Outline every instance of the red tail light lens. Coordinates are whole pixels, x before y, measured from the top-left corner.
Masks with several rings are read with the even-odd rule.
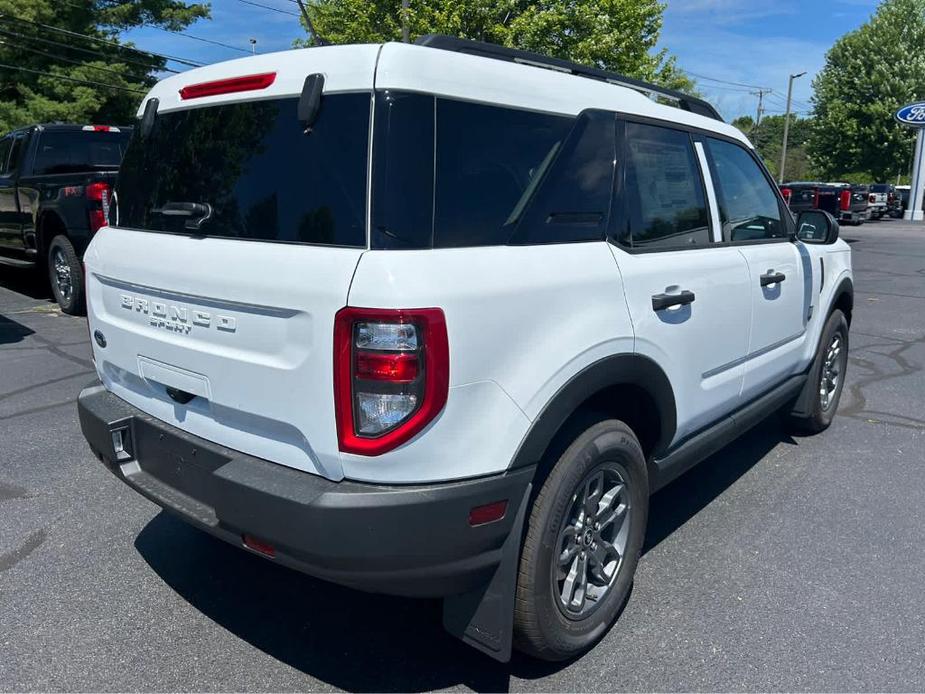
[[[101,227],[106,225],[109,215],[111,189],[107,183],[97,182],[86,185],[85,192],[86,197],[90,204],[88,223],[91,233],[95,232]]]
[[[813,207],[814,209],[818,209],[820,196],[818,188],[817,188],[813,190]]]
[[[449,360],[447,330],[443,311],[437,308],[415,309],[367,309],[347,307],[337,313],[334,326],[334,390],[339,449],[344,452],[366,455],[378,455],[393,449],[412,438],[436,417],[447,401],[449,382]]]
[[[849,190],[843,190],[840,195],[840,209],[847,212],[850,208],[852,195]]]
[[[274,83],[277,72],[269,72],[206,82],[185,86],[178,91],[183,100],[223,94],[265,89]]]
[[[792,190],[788,188],[782,188],[781,193],[786,203],[789,205],[791,201],[792,195]]]
[[[869,197],[869,202],[874,203],[876,202],[876,198],[877,198],[876,194],[870,194]]]

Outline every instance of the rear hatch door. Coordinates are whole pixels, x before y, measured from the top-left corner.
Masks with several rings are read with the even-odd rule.
[[[367,61],[368,75],[360,78],[355,54],[341,61],[354,66],[350,78],[339,77],[336,55],[317,65],[325,53],[346,55],[341,47],[297,52],[305,57],[269,92],[208,97],[187,104],[175,98],[177,84],[166,92],[152,130],[146,136],[136,129],[116,185],[112,226],[99,231],[86,256],[90,329],[103,337],[93,345],[97,369],[106,387],[143,411],[188,432],[236,450],[335,479],[341,478],[333,404],[333,318],[345,304],[355,267],[366,246],[366,213],[370,109],[375,47],[355,47]],[[326,91],[318,116],[309,133],[297,117],[298,94],[307,73],[326,72]],[[265,66],[247,59],[226,75],[183,73],[186,83],[260,72]]]

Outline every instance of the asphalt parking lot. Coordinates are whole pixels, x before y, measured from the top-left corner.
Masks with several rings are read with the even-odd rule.
[[[834,426],[816,438],[790,438],[775,420],[764,423],[654,497],[647,543],[629,603],[617,625],[591,653],[568,665],[539,664],[518,656],[508,665],[495,664],[442,632],[439,604],[362,594],[311,579],[222,543],[176,520],[117,481],[93,458],[80,433],[75,404],[77,392],[93,378],[85,320],[62,315],[30,276],[0,268],[0,690],[421,690],[438,688],[492,690],[917,690],[925,688],[925,330],[925,226],[885,221],[842,230],[854,249],[856,296],[848,384]]]

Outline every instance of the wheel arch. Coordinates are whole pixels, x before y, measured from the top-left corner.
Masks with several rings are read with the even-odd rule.
[[[854,291],[852,278],[844,277],[839,283],[833,293],[833,298],[830,305],[829,314],[837,308],[843,312],[850,327],[852,321],[852,317],[854,302]]]
[[[46,210],[41,213],[36,224],[36,244],[38,256],[46,263],[49,244],[54,237],[58,235],[63,235],[68,236],[68,232],[67,227],[64,221],[58,213],[54,211]]]
[[[650,358],[636,354],[621,354],[606,357],[586,367],[571,377],[554,395],[534,421],[515,454],[510,467],[515,468],[539,463],[549,457],[549,452],[559,447],[564,450],[576,428],[592,414],[603,414],[625,421],[639,438],[647,458],[651,460],[655,454],[666,449],[675,435],[677,419],[675,397],[668,377],[658,364]]]

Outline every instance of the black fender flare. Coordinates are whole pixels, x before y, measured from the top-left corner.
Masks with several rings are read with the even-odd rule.
[[[832,299],[829,304],[827,315],[828,317],[842,299],[843,296],[846,296],[849,303],[849,316],[846,316],[849,320],[850,325],[850,315],[853,311],[854,299],[854,291],[853,282],[850,277],[844,277],[837,286],[832,295]]]
[[[512,460],[510,469],[537,464],[561,427],[584,401],[610,387],[620,385],[632,385],[641,388],[651,396],[659,413],[660,423],[660,435],[655,447],[655,452],[664,450],[674,437],[677,419],[675,397],[668,377],[654,360],[640,354],[619,354],[606,357],[589,365],[574,375],[557,391],[532,424]]]

